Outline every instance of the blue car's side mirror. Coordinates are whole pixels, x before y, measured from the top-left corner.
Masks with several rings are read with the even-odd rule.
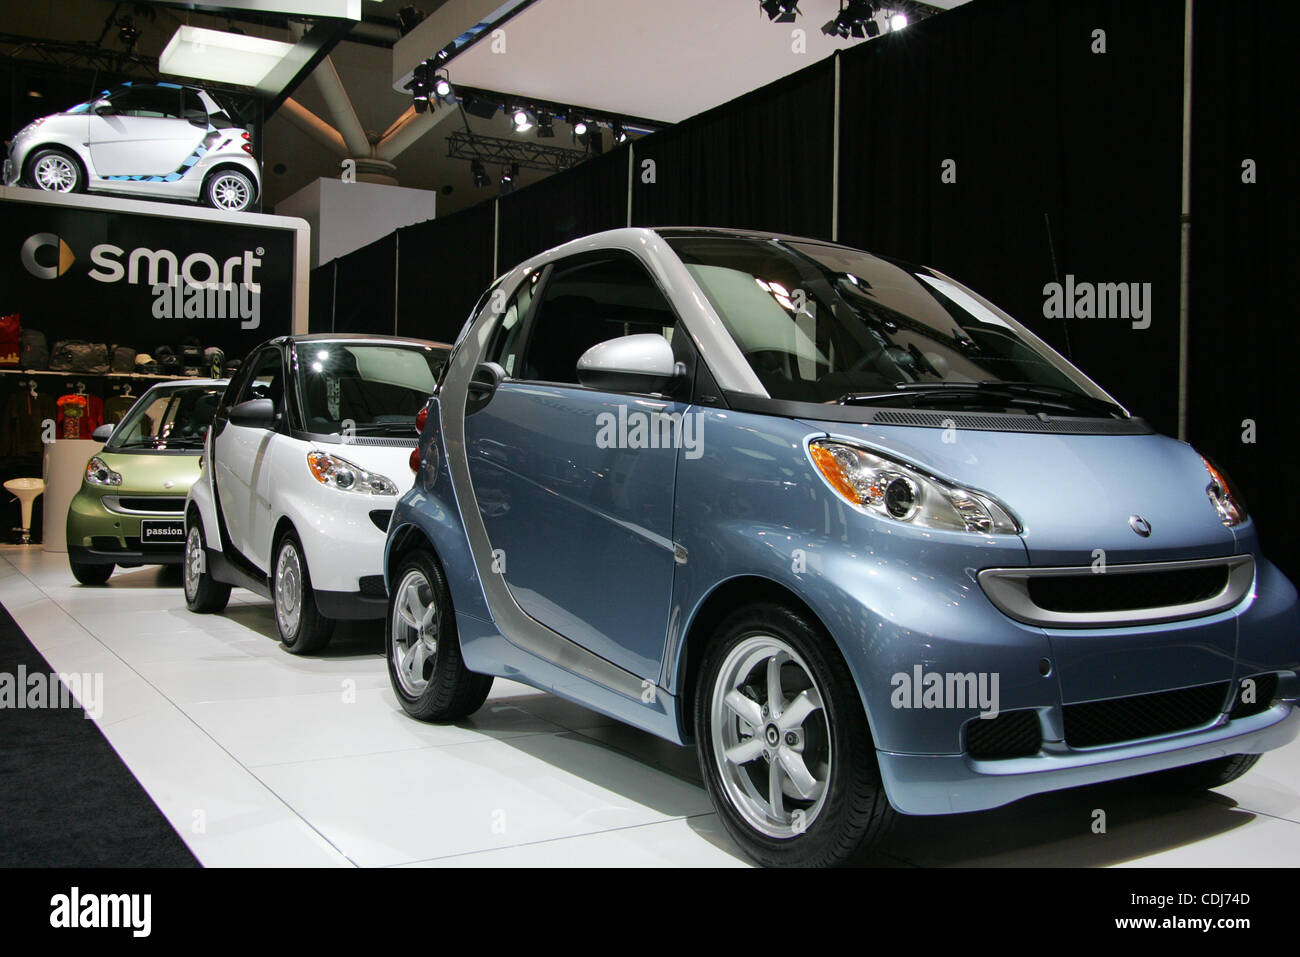
[[[577,378],[583,386],[604,391],[650,393],[663,392],[677,379],[685,374],[685,369],[675,358],[672,347],[661,334],[636,334],[608,340],[591,347],[580,358],[577,364]]]

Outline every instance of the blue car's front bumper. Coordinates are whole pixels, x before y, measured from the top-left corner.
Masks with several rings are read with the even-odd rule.
[[[1286,745],[1300,734],[1300,712],[1294,699],[1280,701],[1261,714],[1219,723],[1205,730],[1096,750],[1040,754],[1032,757],[982,762],[963,754],[925,755],[878,752],[879,765],[892,805],[905,814],[925,815],[975,811],[993,808],[1039,793],[1080,786],[1184,766],[1236,754],[1259,753]]]

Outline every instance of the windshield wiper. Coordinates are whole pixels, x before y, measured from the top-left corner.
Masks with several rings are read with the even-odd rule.
[[[374,434],[417,434],[415,431],[414,416],[410,423],[382,423],[355,427],[352,431],[359,435]]]
[[[1124,411],[1117,405],[1102,399],[1056,387],[1022,382],[985,381],[981,382],[898,382],[892,392],[852,393],[841,396],[836,403],[843,405],[868,405],[899,401],[917,402],[961,396],[1000,404],[1031,405],[1044,409],[1053,409],[1109,416],[1124,416]]]

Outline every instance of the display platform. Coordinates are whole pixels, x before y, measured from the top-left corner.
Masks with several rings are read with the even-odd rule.
[[[486,705],[470,720],[451,726],[422,725],[407,718],[393,697],[384,669],[382,630],[374,621],[348,625],[321,657],[294,657],[277,644],[271,604],[237,589],[225,614],[201,617],[185,611],[179,588],[157,568],[118,571],[102,589],[77,586],[63,557],[33,547],[0,549],[0,602],[54,670],[104,675],[99,729],[200,863],[207,866],[581,866],[743,866],[746,862],[718,824],[699,777],[695,754],[523,685],[498,679]],[[1041,796],[990,812],[942,818],[903,818],[873,862],[881,866],[1292,866],[1300,856],[1300,741],[1265,756],[1249,775],[1217,792],[1172,801],[1132,781]],[[1098,808],[1106,811],[1106,833],[1092,831]]]

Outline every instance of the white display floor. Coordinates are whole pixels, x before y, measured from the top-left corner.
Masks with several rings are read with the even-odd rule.
[[[270,603],[239,590],[222,616],[188,614],[180,589],[157,568],[117,571],[105,588],[82,588],[69,574],[65,556],[34,548],[0,547],[0,601],[55,670],[104,674],[102,732],[203,865],[345,866],[446,865],[734,866],[746,863],[719,825],[701,785],[695,754],[523,685],[498,679],[487,705],[470,720],[455,726],[425,725],[405,717],[390,689],[382,656],[382,624],[373,621],[343,626],[321,657],[297,658],[278,646]],[[990,812],[939,819],[904,819],[878,855],[881,865],[1180,866],[1293,866],[1300,857],[1300,746],[1299,742],[1265,757],[1248,776],[1219,792],[1170,802],[1133,781],[1048,795]],[[1093,834],[1094,809],[1106,811],[1107,833]]]

